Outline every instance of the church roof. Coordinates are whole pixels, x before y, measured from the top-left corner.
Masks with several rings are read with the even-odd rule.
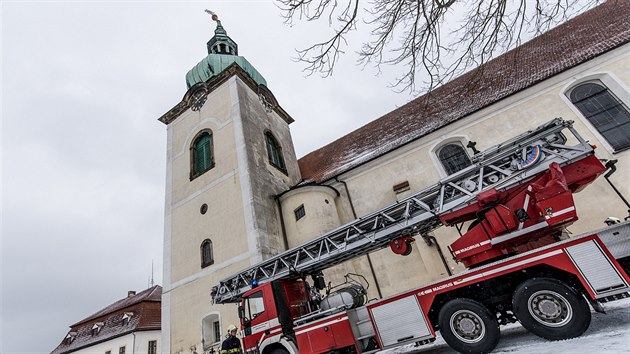
[[[479,110],[562,72],[601,55],[630,41],[630,0],[611,0],[574,18],[469,72],[383,116],[325,146],[306,155],[298,161],[304,183],[323,182],[350,170],[467,116]]]
[[[67,335],[58,347],[53,350],[51,354],[58,354],[67,353],[134,332],[161,329],[161,303],[162,287],[157,285],[136,294],[128,296],[115,302],[95,313],[72,325]],[[100,327],[95,335],[92,330],[95,326]],[[124,317],[128,317],[128,322],[123,321]],[[70,341],[65,339],[71,337]]]

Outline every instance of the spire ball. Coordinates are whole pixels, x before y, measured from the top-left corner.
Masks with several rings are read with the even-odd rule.
[[[213,21],[218,22],[218,15],[212,11],[207,9],[204,10],[204,11],[209,14],[210,14]]]

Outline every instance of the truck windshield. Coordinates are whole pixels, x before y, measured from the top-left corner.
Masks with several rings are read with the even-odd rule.
[[[246,297],[245,309],[245,313],[246,319],[250,320],[256,317],[265,311],[262,291],[257,291],[259,292],[254,293],[247,298]]]

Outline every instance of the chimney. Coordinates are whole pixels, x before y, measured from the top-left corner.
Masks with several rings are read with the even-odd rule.
[[[132,296],[136,295],[136,291],[131,290],[129,291],[128,292],[128,297],[132,297]]]

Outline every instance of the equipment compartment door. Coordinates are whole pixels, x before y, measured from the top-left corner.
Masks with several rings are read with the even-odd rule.
[[[628,285],[608,258],[603,252],[595,241],[591,241],[578,244],[567,248],[566,252],[596,295],[595,297],[599,298],[623,292],[628,291]]]
[[[411,295],[382,305],[376,306],[370,309],[375,325],[378,336],[384,348],[408,342],[424,340],[433,337],[415,295]]]

